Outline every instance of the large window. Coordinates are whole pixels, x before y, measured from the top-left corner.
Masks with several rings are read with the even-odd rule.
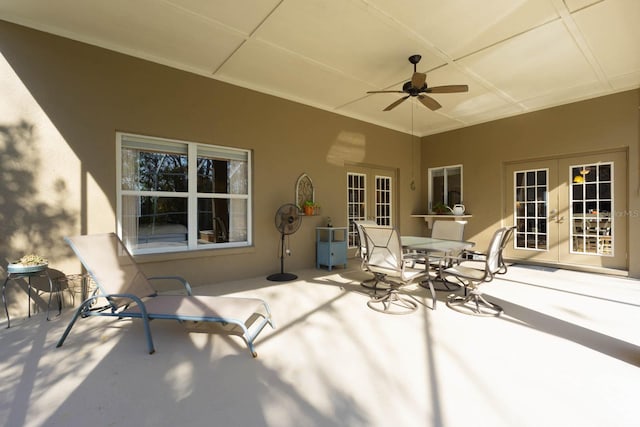
[[[429,212],[433,212],[436,205],[443,204],[452,207],[463,202],[463,194],[462,165],[446,166],[447,167],[428,168],[429,198],[429,204],[428,208]]]
[[[118,153],[118,233],[129,249],[135,254],[193,250],[220,247],[246,246],[250,244],[250,151],[244,150],[119,133],[117,137]]]

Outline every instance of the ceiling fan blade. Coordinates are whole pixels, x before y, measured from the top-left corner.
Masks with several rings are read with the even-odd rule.
[[[421,103],[426,107],[433,111],[437,110],[437,109],[441,108],[441,105],[434,99],[428,96],[424,95],[419,95],[418,98]]]
[[[449,93],[468,92],[468,85],[446,85],[442,86],[427,88],[425,92],[430,93]]]
[[[424,87],[426,80],[426,75],[427,74],[423,73],[414,72],[414,73],[411,80],[412,87],[416,89],[420,89]]]
[[[389,111],[391,110],[403,102],[408,98],[409,98],[409,95],[406,96],[401,98],[391,104],[384,109],[383,111]]]
[[[384,90],[380,91],[370,91],[366,92],[367,94],[384,93],[404,93],[403,91],[389,90]]]

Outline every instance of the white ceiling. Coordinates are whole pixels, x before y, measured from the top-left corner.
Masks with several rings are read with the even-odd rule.
[[[558,105],[640,87],[640,0],[197,0],[0,0],[0,19],[5,20],[99,46],[386,127],[422,136]],[[413,99],[386,113],[381,110],[402,95],[396,94],[365,94],[371,90],[399,90],[414,72],[407,58],[414,53],[423,55],[417,71],[426,72],[428,85],[467,84],[470,92],[431,95],[444,106],[434,113]]]

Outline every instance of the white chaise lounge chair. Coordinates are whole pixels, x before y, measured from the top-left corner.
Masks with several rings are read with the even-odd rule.
[[[123,243],[114,233],[65,238],[97,285],[95,293],[80,304],[56,347],[62,346],[71,329],[79,317],[99,316],[109,316],[119,318],[138,318],[143,320],[148,349],[151,355],[155,351],[148,322],[153,319],[165,319],[190,323],[211,322],[223,325],[225,333],[240,335],[245,341],[253,357],[257,357],[254,345],[255,338],[267,324],[274,328],[269,307],[265,301],[255,298],[204,296],[192,295],[191,287],[186,280],[176,277],[149,278],[144,275]],[[184,286],[187,295],[159,295],[149,281],[154,279],[178,279]],[[97,301],[106,301],[104,305],[98,306]]]

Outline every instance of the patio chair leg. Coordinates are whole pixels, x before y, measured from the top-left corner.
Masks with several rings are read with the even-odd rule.
[[[60,339],[58,341],[56,345],[57,348],[62,346],[67,337],[74,325],[77,320],[85,310],[85,307],[90,307],[93,302],[95,298],[90,298],[86,300],[76,309],[72,318]],[[149,354],[153,354],[155,350],[151,335],[149,320],[147,317],[142,317]]]
[[[370,308],[376,311],[388,314],[408,314],[414,312],[418,306],[416,302],[408,298],[401,296],[397,289],[390,289],[385,295],[378,297],[373,297],[366,303]]]
[[[479,316],[499,316],[503,311],[502,307],[488,301],[483,297],[482,293],[474,289],[470,291],[468,295],[464,296],[458,296],[454,294],[449,295],[446,302],[447,306],[462,313]]]
[[[429,276],[426,281],[419,283],[419,286],[425,288],[429,287],[432,298],[433,303],[432,310],[436,310],[436,304],[437,300],[436,295],[436,290],[440,290],[439,289],[434,288],[433,281]]]
[[[252,340],[247,339],[246,341],[250,352],[253,358],[257,358],[258,355],[256,351]]]
[[[66,339],[72,328],[77,320],[80,316],[87,317],[91,315],[91,308],[94,303],[98,297],[95,294],[83,301],[75,311],[73,316],[63,334],[56,345],[56,347],[61,347]],[[62,303],[60,300],[60,311],[61,309]]]
[[[70,332],[76,321],[80,315],[88,301],[84,301],[76,310],[72,318],[60,339],[59,340],[56,345],[56,347],[61,347],[66,339],[66,338]]]
[[[153,354],[155,351],[154,345],[152,339],[149,322],[149,319],[145,317],[146,318],[143,318],[145,332],[149,354]]]
[[[377,291],[385,291],[385,292],[389,290],[389,286],[383,281],[384,275],[374,273],[374,277],[366,280],[360,283],[362,287],[373,290],[373,295],[375,298]],[[385,285],[383,288],[380,284]]]
[[[370,289],[376,289],[378,281],[376,277],[373,277],[373,278],[365,280],[360,283],[362,287],[364,287]]]

